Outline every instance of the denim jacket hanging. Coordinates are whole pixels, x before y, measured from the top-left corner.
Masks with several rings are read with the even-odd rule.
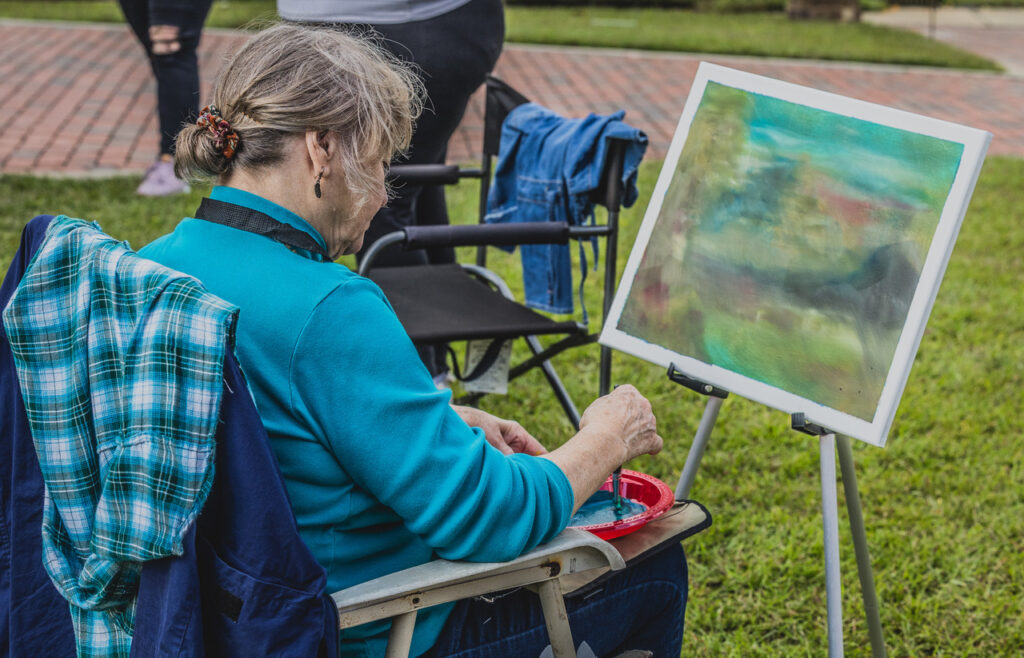
[[[605,116],[591,114],[583,119],[567,119],[537,104],[527,103],[513,110],[503,123],[500,151],[495,169],[495,178],[489,193],[485,220],[489,223],[509,222],[564,221],[577,226],[593,219],[594,203],[590,196],[600,185],[609,138],[627,139],[623,175],[623,207],[630,207],[637,199],[636,183],[638,168],[647,147],[647,137],[643,132],[623,122],[624,110]],[[564,314],[573,312],[571,261],[568,245],[530,245],[521,247],[526,305],[547,312]],[[586,264],[581,245],[581,303]]]

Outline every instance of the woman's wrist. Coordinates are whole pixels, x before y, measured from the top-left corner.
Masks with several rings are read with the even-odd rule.
[[[608,472],[619,466],[630,458],[628,446],[621,432],[616,429],[594,424],[589,424],[581,428],[577,436],[592,444],[594,448],[605,459],[595,459],[595,463],[607,462],[612,465],[608,467]]]
[[[575,510],[603,485],[609,474],[627,460],[629,453],[620,433],[597,424],[592,423],[585,426],[571,439],[564,445],[543,457],[555,462],[569,479],[575,498]]]

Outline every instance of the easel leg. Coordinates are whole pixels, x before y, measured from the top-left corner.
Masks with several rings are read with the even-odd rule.
[[[847,507],[856,557],[864,607],[868,626],[873,658],[885,658],[887,654],[880,620],[879,609],[874,583],[870,555],[868,549],[865,529],[855,471],[852,451],[849,439],[844,436],[837,436],[837,446]]]
[[[836,435],[831,433],[819,437],[820,445],[820,462],[824,535],[829,658],[842,658],[844,652],[843,641],[841,589],[838,525],[838,498],[835,463],[836,457]]]
[[[708,442],[719,412],[724,400],[718,397],[708,397],[704,412],[690,449],[681,475],[675,491],[675,500],[680,501],[688,498]]]

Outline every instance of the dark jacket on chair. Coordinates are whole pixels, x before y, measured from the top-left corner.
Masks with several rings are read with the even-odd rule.
[[[224,364],[224,389],[216,438],[215,479],[199,520],[190,527],[183,541],[184,554],[147,562],[141,573],[131,654],[141,656],[246,656],[259,655],[336,656],[338,629],[336,609],[325,589],[326,575],[299,537],[276,462],[237,363],[228,348]],[[5,333],[0,338],[0,431],[12,440],[1,445],[13,458],[1,471],[3,524],[0,528],[0,583],[1,645],[12,655],[74,656],[75,646],[68,606],[50,582],[42,564],[40,527],[43,485]],[[0,293],[0,306],[6,306],[52,218],[43,215],[30,222]]]
[[[44,484],[22,400],[12,354],[0,318],[0,522],[0,653],[9,657],[75,656],[75,641],[68,605],[53,585],[43,565],[41,536]],[[20,246],[12,261],[0,291],[0,309],[5,308],[42,240],[52,217],[47,215],[32,220],[23,231]]]

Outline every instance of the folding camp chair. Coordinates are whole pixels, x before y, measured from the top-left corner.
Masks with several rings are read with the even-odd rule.
[[[501,341],[523,337],[533,355],[510,369],[509,380],[539,366],[573,425],[577,427],[581,416],[549,360],[567,349],[595,342],[598,334],[589,332],[586,325],[573,321],[555,321],[516,302],[505,283],[495,273],[485,268],[486,246],[506,246],[530,244],[566,244],[571,240],[605,239],[602,313],[607,314],[615,289],[618,217],[622,198],[622,178],[625,142],[611,139],[603,167],[602,182],[592,200],[608,209],[605,224],[586,226],[539,222],[492,225],[482,224],[490,180],[492,159],[498,155],[502,122],[513,109],[528,101],[525,97],[492,75],[486,82],[485,123],[482,166],[477,169],[461,169],[454,165],[395,165],[391,174],[400,183],[424,185],[454,184],[463,178],[479,178],[481,183],[480,216],[478,225],[414,226],[382,236],[365,253],[359,271],[380,285],[414,343],[431,343],[486,339],[492,341],[491,356]],[[376,256],[394,244],[409,249],[463,246],[478,246],[475,265],[435,265],[372,269]],[[611,355],[609,348],[600,348],[600,395],[610,391]],[[536,336],[563,336],[545,349]]]

